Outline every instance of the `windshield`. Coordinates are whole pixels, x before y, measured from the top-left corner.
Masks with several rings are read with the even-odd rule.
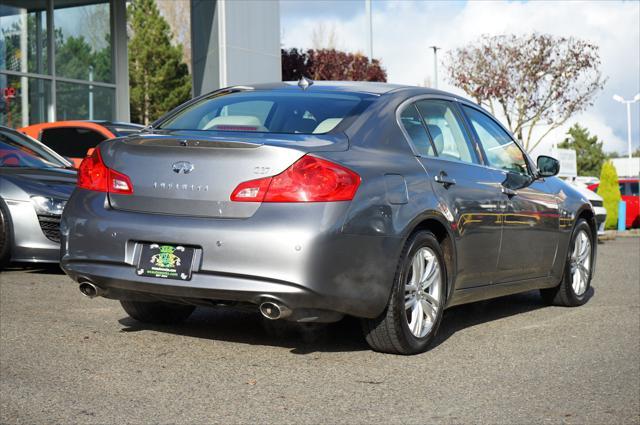
[[[0,167],[40,168],[63,168],[69,165],[61,161],[53,154],[47,151],[47,149],[38,142],[32,140],[24,136],[5,131],[0,131]]]
[[[309,92],[301,91],[245,91],[222,94],[215,94],[190,105],[159,125],[159,129],[184,130],[202,130],[297,134],[322,134],[330,132],[343,120],[362,112],[376,96],[366,94],[321,92]]]

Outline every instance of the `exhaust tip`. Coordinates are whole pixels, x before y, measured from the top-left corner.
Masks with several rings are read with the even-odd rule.
[[[287,307],[281,304],[270,301],[261,303],[259,308],[262,315],[266,318],[272,320],[276,320],[288,317],[291,313],[291,310]]]
[[[79,286],[79,289],[82,294],[90,298],[94,298],[100,295],[102,292],[100,288],[89,282],[81,282]]]

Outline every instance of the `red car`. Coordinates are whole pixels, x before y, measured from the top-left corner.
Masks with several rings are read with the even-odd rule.
[[[56,122],[34,124],[17,130],[39,140],[57,153],[69,159],[77,169],[83,158],[98,144],[104,140],[127,135],[140,130],[144,127],[138,124],[102,121],[60,121]]]
[[[626,201],[626,228],[640,227],[640,179],[636,178],[620,178],[619,181],[620,192],[622,197],[622,201]],[[594,184],[587,187],[591,190],[597,192],[599,184]]]

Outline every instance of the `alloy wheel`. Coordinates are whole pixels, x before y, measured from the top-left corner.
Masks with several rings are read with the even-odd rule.
[[[409,329],[416,338],[423,338],[430,332],[436,321],[439,308],[441,308],[442,276],[441,268],[436,255],[429,247],[423,247],[418,250],[413,257],[410,270],[405,283],[405,315]]]
[[[586,290],[590,275],[591,261],[591,243],[588,235],[584,230],[580,230],[575,239],[573,251],[571,257],[570,264],[572,283],[573,289],[576,295],[581,296]]]

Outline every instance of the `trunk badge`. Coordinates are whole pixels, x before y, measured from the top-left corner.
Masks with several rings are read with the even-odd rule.
[[[172,171],[178,174],[187,174],[191,173],[194,169],[195,168],[193,164],[187,161],[179,161],[172,164]]]

